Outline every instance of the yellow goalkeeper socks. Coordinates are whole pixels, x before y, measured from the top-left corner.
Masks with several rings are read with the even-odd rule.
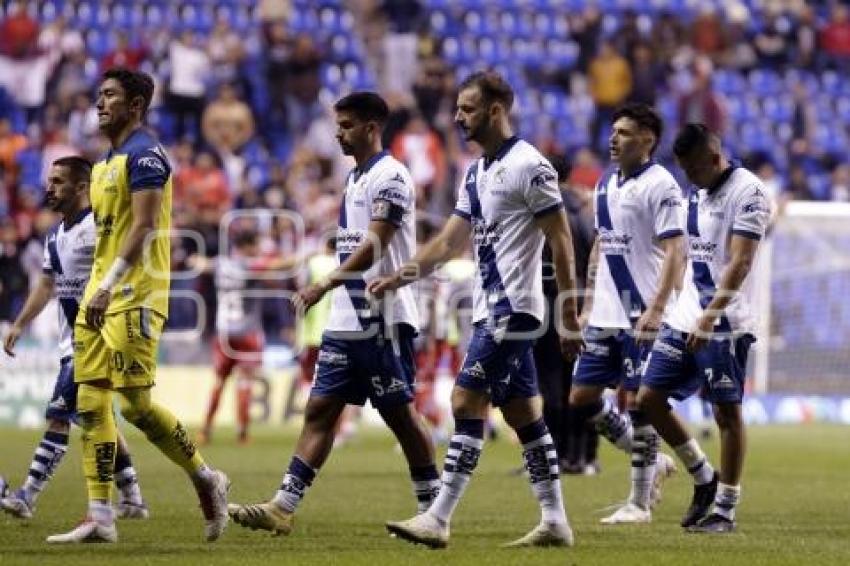
[[[79,385],[77,403],[79,422],[82,429],[83,467],[87,485],[89,501],[106,502],[110,501],[117,441],[117,429],[111,404],[112,396],[111,390],[84,384]]]

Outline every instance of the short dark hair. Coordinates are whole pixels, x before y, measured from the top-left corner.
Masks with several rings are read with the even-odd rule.
[[[386,102],[381,96],[374,92],[368,91],[357,91],[349,94],[338,100],[334,106],[334,110],[338,112],[350,112],[363,122],[375,121],[383,126],[386,123],[389,116],[389,108]]]
[[[69,170],[71,179],[73,183],[85,182],[89,182],[93,165],[88,159],[80,156],[64,156],[53,161],[52,165],[65,167]]]
[[[681,158],[686,156],[696,149],[702,149],[708,147],[712,138],[714,135],[705,124],[699,123],[687,123],[678,133],[673,144],[673,152],[676,157]]]
[[[632,120],[637,124],[639,128],[650,130],[654,135],[656,139],[655,143],[651,149],[650,153],[654,152],[661,140],[663,132],[663,120],[655,109],[648,105],[643,103],[628,103],[618,108],[613,115],[611,122],[612,124],[621,118],[627,118]]]
[[[154,91],[154,82],[151,76],[144,72],[131,70],[121,67],[107,69],[102,76],[102,80],[113,79],[120,83],[125,92],[128,102],[139,96],[143,98],[144,102],[142,110],[142,116],[145,115],[151,103]]]
[[[499,102],[503,104],[506,110],[510,112],[514,99],[514,92],[512,88],[504,78],[497,72],[490,70],[485,71],[478,71],[465,78],[459,85],[459,91],[476,86],[480,91],[485,103]]]

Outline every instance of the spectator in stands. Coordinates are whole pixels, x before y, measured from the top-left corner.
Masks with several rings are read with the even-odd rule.
[[[713,91],[712,82],[713,65],[709,59],[702,57],[696,60],[692,66],[693,78],[691,90],[682,95],[678,102],[678,118],[680,126],[693,122],[702,123],[711,131],[721,135],[725,134],[726,118],[724,103],[721,97]]]
[[[791,200],[815,200],[815,197],[810,188],[808,180],[808,174],[805,168],[801,165],[796,163],[792,163],[789,172],[789,179],[786,190]]]
[[[666,74],[664,70],[655,60],[650,46],[646,43],[637,43],[633,49],[631,58],[633,83],[633,87],[628,99],[632,102],[644,103],[650,106],[655,105],[659,88],[662,92],[666,87]]]
[[[848,8],[845,4],[836,3],[832,8],[830,22],[821,30],[820,39],[821,47],[823,51],[825,64],[836,69],[846,72],[850,69],[850,17],[848,17]]]
[[[217,97],[209,103],[203,113],[202,122],[203,139],[220,153],[231,154],[236,153],[255,135],[255,127],[253,115],[249,106],[239,98],[234,84],[227,82],[221,84]]]
[[[14,183],[14,173],[16,170],[16,157],[17,153],[27,147],[28,143],[27,137],[22,134],[14,132],[9,118],[0,118],[0,167],[13,174],[8,180]]]
[[[85,51],[85,42],[79,30],[68,26],[66,17],[60,13],[55,20],[43,28],[39,34],[37,44],[40,52],[52,54],[54,65],[62,59],[71,55]]]
[[[179,139],[187,135],[196,142],[200,140],[199,133],[206,89],[211,76],[210,60],[205,51],[198,46],[194,34],[190,31],[185,31],[169,44],[169,62],[171,70],[166,101],[166,106],[176,117],[176,133]]]
[[[286,116],[287,130],[291,139],[303,136],[308,130],[312,122],[322,116],[324,111],[318,97],[321,87],[320,71],[323,58],[321,53],[310,35],[302,34],[295,38],[290,56],[286,64],[287,87],[284,102]]]
[[[99,144],[98,118],[96,109],[86,93],[78,93],[74,98],[73,106],[67,117],[68,141],[86,155],[95,153]]]
[[[673,13],[667,11],[663,11],[654,24],[651,35],[651,40],[652,50],[655,55],[657,61],[664,65],[669,65],[673,58],[685,43],[685,32],[680,21],[676,17]]]
[[[830,194],[831,200],[845,202],[850,201],[850,165],[845,163],[841,163],[834,168],[831,175],[831,185]]]
[[[580,73],[587,73],[591,61],[596,54],[602,27],[602,14],[598,7],[589,3],[582,12],[574,12],[569,16],[569,26],[572,38],[578,46],[579,51],[575,69]]]
[[[215,157],[210,151],[201,150],[196,155],[192,166],[181,169],[175,177],[174,196],[174,201],[182,204],[198,224],[207,225],[218,224],[222,216],[231,206],[231,197],[225,174],[216,161]]]
[[[387,29],[383,42],[383,87],[386,92],[409,92],[417,73],[418,58],[417,45],[417,32],[425,12],[419,0],[383,0],[380,4],[380,11],[386,19]]]
[[[420,210],[429,208],[429,203],[436,202],[432,194],[436,191],[442,191],[446,183],[447,177],[446,155],[441,139],[428,125],[420,114],[414,112],[401,132],[394,139],[391,148],[392,155],[404,163],[410,172],[416,188],[416,194],[417,206]]]
[[[445,62],[438,56],[434,55],[423,59],[420,63],[419,72],[412,86],[412,92],[418,110],[424,120],[433,128],[444,127],[450,125],[452,116],[453,94],[454,84]],[[438,125],[438,117],[440,113],[445,113],[441,116]]]
[[[292,2],[289,0],[259,0],[258,5],[258,12],[261,22],[265,25],[275,25],[279,23],[285,24],[290,19],[292,11]]]
[[[798,14],[795,30],[796,41],[795,46],[794,62],[796,67],[804,69],[810,69],[814,67],[817,62],[818,44],[818,33],[814,8],[809,4],[802,6]]]
[[[207,42],[207,50],[212,66],[213,81],[217,84],[227,83],[240,84],[244,92],[249,83],[242,79],[240,69],[245,57],[244,40],[232,29],[228,20],[224,18],[218,18]]]
[[[11,321],[17,316],[28,292],[28,277],[21,262],[22,249],[20,245],[16,226],[10,218],[0,220],[0,320]]]
[[[699,13],[692,23],[690,32],[691,44],[698,54],[702,54],[714,60],[719,56],[724,49],[726,44],[723,28],[723,23],[717,15],[715,5],[708,3],[704,3],[700,5]]]
[[[637,45],[643,42],[643,35],[639,26],[637,13],[631,9],[625,9],[622,14],[620,26],[613,37],[613,42],[615,47],[618,52],[624,54],[630,63],[634,63],[633,58]]]
[[[602,174],[603,170],[598,157],[590,148],[581,148],[575,154],[573,158],[573,164],[569,171],[568,185],[572,191],[585,191],[590,195]]]
[[[789,61],[792,41],[790,25],[785,19],[780,20],[776,15],[770,13],[761,28],[755,36],[753,41],[760,65],[775,70],[782,70]]]
[[[20,60],[25,60],[36,55],[39,32],[39,24],[30,17],[27,11],[25,2],[15,1],[10,3],[7,13],[7,17],[0,24],[0,53],[13,59]]]
[[[612,42],[605,39],[600,45],[598,52],[590,64],[588,76],[590,92],[596,107],[591,134],[591,145],[599,151],[607,146],[607,138],[603,140],[601,135],[604,127],[609,124],[614,111],[627,99],[632,89],[632,77],[628,62],[616,50]]]
[[[727,40],[725,49],[719,58],[719,64],[725,68],[747,72],[754,68],[758,63],[758,56],[754,45],[749,39],[750,13],[746,6],[742,4],[735,4],[729,8],[727,19]]]
[[[143,45],[132,47],[127,32],[120,30],[116,32],[116,44],[115,48],[104,56],[100,62],[100,73],[114,67],[123,67],[132,70],[137,70],[143,61],[147,58],[148,54],[147,48]]]

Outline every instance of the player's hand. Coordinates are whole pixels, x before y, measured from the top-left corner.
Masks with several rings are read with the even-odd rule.
[[[635,333],[638,343],[643,344],[651,344],[655,339],[658,333],[661,323],[663,312],[655,309],[650,308],[646,310],[637,322],[635,328]]]
[[[88,325],[94,328],[99,329],[103,327],[105,319],[105,314],[111,298],[111,293],[103,289],[99,289],[88,303],[86,310],[85,319]]]
[[[367,289],[368,292],[377,299],[382,299],[384,295],[388,292],[394,291],[400,287],[400,277],[398,273],[385,277],[376,278],[369,282]]]
[[[686,346],[689,352],[694,353],[706,345],[713,332],[715,318],[703,315],[699,319],[695,328],[689,335],[686,344]]]
[[[5,353],[11,357],[15,357],[14,349],[17,342],[24,330],[20,326],[13,324],[10,328],[4,339],[3,346]]]
[[[328,290],[328,285],[321,282],[306,287],[298,291],[293,298],[293,303],[297,312],[305,313],[314,305],[319,302]]]
[[[579,319],[574,315],[564,315],[562,319],[563,325],[562,333],[559,331],[559,340],[562,355],[566,361],[571,362],[581,353],[584,345],[582,334],[582,329]]]

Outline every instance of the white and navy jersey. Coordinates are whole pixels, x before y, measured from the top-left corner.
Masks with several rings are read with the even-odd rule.
[[[366,286],[373,278],[391,275],[412,258],[416,250],[415,227],[415,191],[412,179],[406,167],[384,150],[363,164],[362,168],[355,168],[348,176],[339,215],[336,250],[339,264],[343,262],[365,241],[371,221],[384,221],[392,223],[397,229],[384,252],[384,256],[361,275],[351,277],[333,291],[331,311],[326,329],[330,331],[359,331],[370,328],[372,321],[381,316],[387,325],[404,323],[418,329],[418,312],[413,288],[407,286],[397,290],[388,304],[371,304],[366,295]]]
[[[252,258],[238,257],[218,256],[215,261],[215,283],[217,294],[216,329],[219,335],[234,336],[242,336],[252,333],[262,331],[262,306],[261,297],[251,291],[260,287],[258,279],[252,279],[251,270]]]
[[[556,172],[548,161],[531,144],[512,136],[491,159],[480,158],[470,166],[459,192],[455,214],[471,222],[473,233],[473,252],[478,271],[473,292],[473,322],[496,318],[513,313],[527,313],[542,322],[545,314],[545,302],[542,289],[542,251],[545,236],[535,223],[536,218],[563,208]]]
[[[625,179],[615,167],[606,172],[595,189],[595,220],[599,255],[592,307],[588,325],[601,328],[631,328],[658,292],[664,253],[660,243],[663,239],[684,235],[685,219],[682,192],[674,177],[662,166],[650,161]],[[674,301],[670,300],[667,306],[668,311]]]
[[[52,228],[46,237],[44,253],[43,272],[54,279],[56,297],[59,303],[59,343],[60,359],[73,355],[73,330],[80,304],[91,273],[96,239],[96,228],[92,212],[89,207],[69,222],[63,221]]]
[[[692,332],[699,318],[712,299],[730,259],[729,244],[733,235],[759,240],[764,236],[770,216],[770,204],[761,181],[751,171],[738,167],[730,167],[710,190],[694,190],[688,200],[687,230],[688,234],[688,261],[683,290],[666,320],[671,327],[683,332]],[[748,276],[725,310],[724,315],[718,318],[715,329],[720,332],[755,333],[754,314],[751,309],[754,302],[753,277]]]

